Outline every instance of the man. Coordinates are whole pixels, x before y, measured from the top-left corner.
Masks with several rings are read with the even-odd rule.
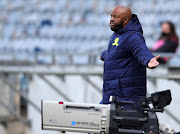
[[[146,97],[146,67],[151,68],[156,68],[160,63],[156,60],[161,56],[154,57],[146,46],[141,25],[138,19],[137,15],[131,13],[130,8],[122,6],[115,6],[113,9],[111,14],[110,25],[111,30],[114,32],[111,37],[109,42],[108,49],[102,52],[100,59],[104,61],[104,72],[103,81],[104,79],[103,88],[103,99],[100,104],[109,104],[109,96],[114,96],[118,97],[122,101],[131,101],[135,103],[138,109],[141,107],[138,107],[140,97]],[[130,107],[126,106],[125,108],[129,109]]]

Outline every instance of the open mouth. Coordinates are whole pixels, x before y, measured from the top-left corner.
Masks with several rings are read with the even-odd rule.
[[[114,26],[114,23],[110,23],[110,26]]]

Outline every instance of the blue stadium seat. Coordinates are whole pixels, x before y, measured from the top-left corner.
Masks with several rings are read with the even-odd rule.
[[[180,18],[179,14],[180,10],[179,6],[180,2],[179,0],[175,0],[169,1],[168,0],[160,1],[138,0],[140,1],[133,0],[131,1],[123,0],[119,1],[109,0],[108,1],[102,0],[93,0],[84,2],[83,0],[52,0],[54,1],[48,0],[44,1],[34,0],[28,1],[16,0],[14,1],[10,0],[5,1],[0,1],[0,7],[1,11],[4,11],[4,15],[0,16],[3,26],[2,30],[1,43],[8,44],[4,42],[8,42],[11,45],[1,45],[0,50],[21,51],[32,52],[35,50],[47,51],[58,50],[63,51],[67,53],[76,52],[81,52],[93,48],[97,49],[94,46],[101,44],[101,42],[106,42],[106,46],[112,33],[112,32],[109,28],[109,24],[110,14],[113,7],[118,4],[130,7],[134,13],[138,14],[140,20],[142,24],[145,38],[148,47],[152,46],[158,37],[160,30],[160,22],[167,20],[171,20],[175,23],[177,27],[177,32],[180,36]],[[84,45],[84,47],[80,47],[80,43]],[[99,53],[102,51],[98,49]]]

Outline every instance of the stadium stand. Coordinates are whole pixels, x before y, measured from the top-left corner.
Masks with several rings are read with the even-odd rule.
[[[119,4],[131,7],[132,11],[138,15],[143,27],[145,39],[148,47],[151,47],[155,41],[158,37],[160,32],[160,24],[162,21],[169,20],[176,24],[178,34],[180,34],[180,17],[178,14],[180,10],[178,7],[180,1],[176,0],[169,1],[167,0],[163,0],[159,1],[155,0],[150,1],[148,0],[141,0],[137,1],[133,0],[118,0],[120,1],[110,0],[106,1],[102,0],[93,0],[89,1],[77,0],[76,1],[70,0],[34,0],[28,1],[22,0],[18,0],[12,1],[10,0],[0,1],[1,21],[1,33],[0,50],[6,53],[11,52],[21,55],[16,57],[18,60],[27,59],[25,53],[33,53],[37,51],[45,52],[70,53],[74,53],[83,52],[92,48],[103,48],[99,50],[101,50],[106,48],[108,40],[112,32],[109,28],[109,24],[110,14],[111,10],[114,5]],[[2,56],[0,60],[9,60],[12,58],[7,56]]]
[[[170,20],[175,24],[178,37],[180,34],[180,7],[179,9],[180,1],[178,0],[93,0],[0,0],[0,67],[1,73],[5,76],[1,77],[2,83],[12,75],[19,75],[19,73],[27,73],[33,77],[31,82],[28,96],[32,101],[27,102],[29,105],[28,118],[32,122],[30,127],[29,120],[25,121],[19,118],[26,125],[30,128],[30,134],[59,134],[59,132],[52,132],[42,131],[40,127],[40,120],[39,105],[41,100],[46,98],[53,99],[64,99],[61,94],[67,94],[70,99],[77,102],[82,101],[94,103],[98,102],[101,96],[102,72],[102,66],[75,66],[55,66],[58,65],[94,65],[94,63],[100,65],[104,64],[98,58],[102,50],[106,49],[110,37],[112,33],[109,27],[109,21],[112,8],[116,5],[120,5],[129,6],[132,10],[133,13],[137,14],[142,25],[145,39],[148,47],[151,47],[155,42],[159,36],[161,29],[160,25],[162,21]],[[180,57],[173,57],[170,61],[170,65],[179,67],[171,68],[172,74],[168,74],[168,68],[161,68],[158,70],[149,70],[148,77],[148,91],[152,92],[168,88],[173,88],[173,99],[174,103],[168,108],[161,118],[166,123],[174,124],[172,125],[178,131],[180,119],[178,115],[179,113],[179,107],[176,105],[179,100],[179,79],[180,75],[176,76],[180,65],[179,59]],[[91,76],[85,81],[85,77],[81,77],[82,74],[88,75],[90,74],[94,75],[95,73],[99,74],[93,77]],[[4,129],[6,127],[0,125],[0,133],[5,134]],[[9,96],[9,92],[4,94],[4,87],[0,95],[5,96],[5,94]],[[14,101],[10,95],[11,101],[9,98],[7,104],[8,104]],[[37,66],[25,66],[25,69],[22,65],[37,65]],[[50,64],[56,64],[52,67],[47,65]],[[17,82],[19,79],[12,79],[11,80]],[[38,66],[39,64],[45,64],[45,66]],[[18,111],[18,108],[11,106],[17,111]],[[70,73],[76,76],[69,76]],[[55,92],[50,92],[54,88]],[[180,48],[177,53],[180,54]],[[14,68],[8,68],[13,65]],[[77,96],[83,96],[83,99],[79,97]],[[13,133],[14,127],[10,133]],[[167,78],[171,75],[171,79]],[[59,88],[59,92],[55,89]],[[20,116],[16,115],[17,119]],[[49,79],[50,84],[47,83]],[[80,72],[77,76],[75,75]]]

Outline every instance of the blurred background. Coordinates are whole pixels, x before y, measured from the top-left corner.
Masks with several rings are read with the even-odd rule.
[[[112,8],[116,5],[122,5],[130,7],[133,13],[137,14],[142,25],[147,46],[151,48],[158,39],[161,33],[161,25],[163,21],[171,21],[175,26],[177,36],[180,36],[180,0],[100,0],[0,0],[0,91],[0,134],[60,134],[61,132],[41,130],[41,100],[48,100],[98,104],[102,100],[103,68],[103,62],[98,59],[102,51],[107,48],[108,42],[112,32],[109,27],[110,16]],[[161,65],[154,70],[147,69],[148,81],[147,80],[148,95],[154,92],[170,89],[172,94],[172,101],[170,105],[166,107],[164,113],[158,113],[159,122],[163,124],[168,124],[177,131],[180,131],[180,103],[179,105],[180,97],[180,51],[177,47],[176,53],[154,53],[154,55],[161,54],[162,57],[168,57],[169,59],[166,63]]]

